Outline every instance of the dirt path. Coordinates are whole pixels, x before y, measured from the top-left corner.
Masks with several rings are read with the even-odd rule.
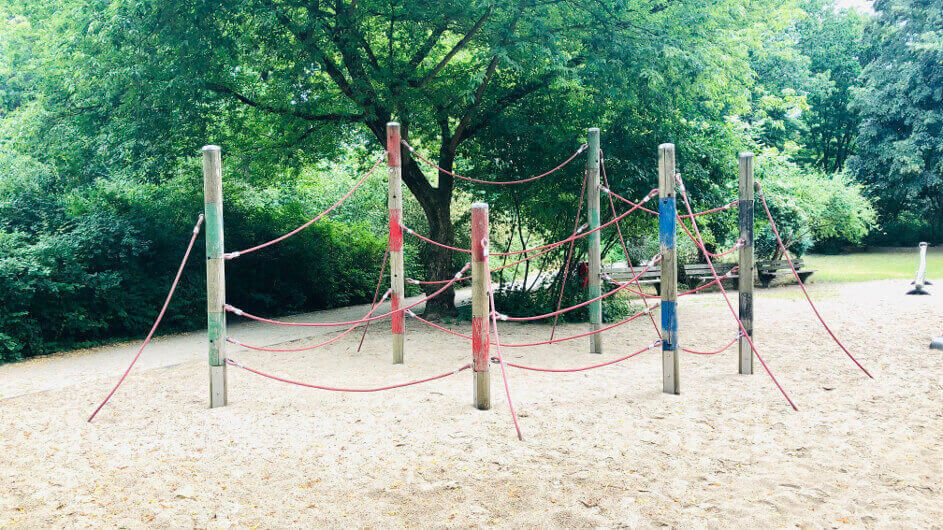
[[[904,296],[908,281],[811,286],[824,314],[877,379],[866,379],[818,326],[796,287],[757,291],[758,347],[801,410],[793,413],[758,366],[754,376],[737,376],[735,350],[712,356],[685,355],[681,360],[681,396],[661,394],[660,353],[652,351],[608,368],[574,374],[508,373],[526,441],[515,439],[499,373],[492,373],[493,411],[472,409],[469,373],[384,394],[337,394],[289,386],[230,368],[230,406],[208,411],[204,349],[198,334],[163,338],[128,382],[92,425],[84,419],[123,367],[134,345],[66,355],[3,367],[0,377],[5,392],[53,388],[0,402],[0,527],[315,527],[471,526],[608,527],[620,526],[733,527],[809,526],[938,527],[943,517],[943,353],[927,349],[930,338],[943,332],[943,289],[932,296]],[[405,366],[391,366],[386,326],[376,326],[359,354],[354,334],[319,351],[297,353],[233,352],[242,363],[307,381],[352,386],[384,385],[453,369],[469,361],[471,348],[461,339],[410,323]],[[651,323],[642,319],[606,333],[604,355],[590,355],[585,338],[551,347],[507,350],[507,358],[541,366],[578,366],[610,359],[653,341]],[[717,293],[683,298],[679,308],[683,345],[708,350],[731,339],[735,327]],[[501,324],[501,337],[508,342],[546,337],[548,326]],[[236,326],[232,335],[267,343],[289,338],[270,328]],[[563,334],[581,333],[583,325],[565,325]],[[22,377],[31,382],[18,386],[8,380]],[[363,312],[349,308],[330,317]]]

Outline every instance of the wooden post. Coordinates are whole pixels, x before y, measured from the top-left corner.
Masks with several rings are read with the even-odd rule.
[[[677,293],[676,225],[675,168],[675,145],[670,143],[660,144],[658,151],[659,189],[659,233],[661,258],[661,278],[660,282],[661,300],[661,318],[663,362],[663,393],[680,394],[678,347]]]
[[[750,152],[741,152],[738,157],[739,171],[739,236],[743,243],[739,251],[739,317],[747,334],[752,340],[753,334],[753,327],[754,259],[754,155]],[[739,373],[747,375],[753,374],[753,352],[749,340],[745,337],[741,336],[739,340]]]
[[[207,308],[210,398],[210,408],[225,406],[227,402],[227,381],[225,357],[226,324],[225,301],[225,271],[222,197],[221,148],[214,145],[203,146],[203,171],[204,175],[206,266]]]
[[[488,205],[484,203],[476,203],[471,206],[471,234],[472,314],[473,391],[473,402],[475,407],[481,410],[491,409],[490,392],[489,354],[490,336],[490,302],[488,293],[490,282],[489,262],[487,245],[489,238],[489,215]]]
[[[400,123],[390,121],[387,125],[387,154],[389,170],[388,177],[389,241],[391,281],[391,310],[396,312],[392,315],[393,353],[393,364],[400,364],[404,363],[404,311],[396,311],[403,305],[404,291],[404,278],[402,222],[402,191],[401,176],[402,168]]]
[[[592,230],[598,228],[600,224],[600,192],[599,188],[600,168],[600,128],[589,128],[588,134],[587,191],[587,205],[588,229]],[[601,293],[601,242],[600,231],[595,231],[588,236],[588,299],[599,297]],[[590,331],[595,331],[602,326],[602,300],[588,304]],[[589,336],[590,340],[590,353],[602,354],[602,340],[600,332]]]

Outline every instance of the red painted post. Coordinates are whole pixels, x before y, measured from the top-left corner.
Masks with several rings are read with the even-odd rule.
[[[396,311],[403,305],[404,287],[404,277],[402,223],[401,144],[400,123],[390,122],[387,125],[387,154],[389,170],[388,179],[389,192],[388,197],[389,219],[389,242],[391,281],[391,308],[394,312],[391,319],[392,323],[393,345],[393,364],[400,364],[404,362],[404,311]]]
[[[488,253],[489,229],[488,205],[484,203],[476,203],[471,206],[471,250],[472,286],[472,342],[473,364],[473,403],[479,410],[486,410],[491,408],[490,397],[489,351],[490,339],[490,305],[489,296],[490,278]]]

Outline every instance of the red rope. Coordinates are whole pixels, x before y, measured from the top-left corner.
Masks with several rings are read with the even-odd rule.
[[[415,236],[421,240],[436,246],[447,249],[452,251],[466,253],[471,254],[471,250],[447,245],[436,241],[431,239],[416,232],[409,228],[404,225],[401,225],[404,230],[409,234]]]
[[[115,393],[126,378],[148,344],[163,318],[174,294],[199,232],[201,226],[204,220],[204,215],[200,214],[194,228],[187,247],[162,307],[157,317],[136,354],[114,387],[98,406],[86,421],[91,422],[99,412]]]
[[[617,222],[616,227],[620,242],[623,249],[626,262],[630,270],[631,274],[635,275],[635,282],[638,292],[641,292],[641,286],[638,280],[638,275],[635,274],[635,269],[631,261],[627,247],[621,229],[621,225]],[[606,172],[602,150],[600,150],[600,164],[605,185],[608,189],[609,184]],[[649,316],[654,329],[657,336],[661,337],[661,331],[650,311]],[[616,212],[613,198],[607,195],[610,205],[611,212],[614,218],[616,216]],[[648,306],[646,296],[642,295],[640,297],[647,310]]]
[[[259,351],[276,352],[296,352],[312,350],[332,343],[342,338],[362,324],[357,323],[351,326],[333,338],[329,339],[314,345],[296,348],[273,348],[250,345],[229,337],[226,340],[231,343],[250,349]],[[389,289],[378,302],[374,302],[370,310],[365,314],[365,318],[371,316],[374,312],[385,300],[390,293]]]
[[[504,253],[497,253],[491,254],[497,256],[507,256],[540,251],[543,250],[551,250],[569,242],[582,238],[608,227],[620,221],[640,207],[640,204],[645,202],[658,191],[653,189],[639,204],[636,204],[624,213],[602,225],[591,230],[579,232],[569,237],[559,241],[532,248]],[[453,247],[433,240],[419,234],[404,225],[403,229],[409,233],[431,244],[454,251],[469,253],[470,250]],[[520,261],[515,262],[515,264],[538,256],[541,254],[536,254]]]
[[[603,367],[617,363],[638,355],[654,348],[661,344],[661,340],[657,340],[652,344],[647,347],[622,357],[602,363],[578,368],[556,369],[535,367],[511,363],[507,363],[507,365],[515,368],[533,371],[557,373],[567,373],[585,371]]]
[[[738,241],[728,250],[717,253],[708,252],[705,248],[704,252],[711,257],[716,258],[723,257],[732,253],[742,247],[744,243],[743,239],[738,239]],[[683,221],[679,223],[687,235],[693,240],[695,239],[693,234],[687,228]]]
[[[745,329],[724,288],[703,243],[696,221],[692,219],[692,223],[697,238],[693,241],[704,254],[708,265],[726,302],[731,313],[737,322],[740,331],[749,343],[754,353],[776,386],[794,410],[798,410],[796,406],[775,377],[759,353],[752,339]],[[680,191],[688,213],[692,212],[683,183],[680,184]],[[678,179],[680,182],[680,175]]]
[[[759,196],[779,246],[782,250],[798,283],[815,315],[835,342],[856,365],[869,377],[873,379],[873,377],[853,355],[849,351],[837,337],[826,323],[814,304],[801,279],[788,252],[785,247],[767,204],[764,196],[761,192]]]
[[[434,376],[399,384],[370,388],[355,388],[333,387],[306,383],[277,376],[260,371],[241,364],[231,359],[227,358],[225,362],[232,366],[238,367],[266,378],[286,383],[304,387],[322,390],[338,392],[365,393],[382,391],[406,387],[447,377],[471,368],[471,362],[455,370]]]
[[[722,206],[707,210],[690,214],[677,215],[678,217],[688,219],[728,209],[739,203],[739,200],[734,200]],[[636,206],[636,203],[614,192],[607,187],[600,187],[601,190],[607,194],[631,206]],[[643,207],[640,207],[640,209],[657,216],[660,212]]]
[[[651,311],[658,307],[658,303],[648,310],[637,313],[621,321],[596,330],[591,331],[572,336],[530,343],[502,344],[505,347],[531,347],[552,344],[581,338],[605,331],[609,330],[632,321],[646,313]],[[468,340],[472,340],[471,336],[457,332],[436,324],[421,317],[412,312],[408,312],[407,314],[432,327],[450,334],[464,338]],[[496,344],[492,341],[491,344]]]
[[[580,308],[592,303],[613,295],[627,287],[623,284],[614,289],[601,295],[569,307],[546,314],[524,317],[512,317],[502,315],[501,319],[504,320],[517,322],[532,321],[547,318]],[[627,283],[630,283],[649,270],[653,265],[661,260],[661,256],[658,255],[641,271],[632,279]]]
[[[566,166],[568,164],[589,146],[584,144],[566,160],[552,169],[539,175],[519,180],[509,181],[490,181],[466,177],[445,169],[419,154],[413,147],[404,140],[402,140],[402,144],[417,158],[437,170],[456,178],[481,184],[498,185],[516,185],[534,181],[552,174]]]
[[[394,310],[381,315],[355,320],[343,322],[315,323],[306,322],[296,323],[264,318],[243,311],[228,304],[225,307],[226,310],[240,316],[244,316],[250,319],[267,323],[286,326],[301,327],[334,327],[347,326],[365,323],[383,319],[397,313],[417,306],[429,300],[442,293],[459,279],[454,278],[445,285],[433,293],[405,307]],[[456,276],[457,277],[471,266],[467,263]]]
[[[387,249],[385,251],[384,256],[375,291],[371,304],[376,308],[377,302],[376,302],[382,282],[386,266],[389,256],[389,245],[387,245]],[[370,323],[367,323],[364,328],[358,347],[357,351],[360,352]]]
[[[312,219],[293,230],[277,238],[253,247],[243,250],[230,253],[223,255],[227,259],[232,259],[264,248],[284,240],[296,234],[316,222],[335,209],[348,199],[365,181],[374,171],[379,165],[387,154],[384,152],[382,156],[378,159],[366,174],[342,197],[327,209]]]
[[[680,348],[685,352],[698,355],[713,355],[721,353],[725,351],[738,341],[739,338],[744,334],[738,333],[731,341],[721,348],[717,350],[705,352],[692,350],[684,348]]]
[[[566,264],[563,270],[563,275],[557,302],[556,306],[556,310],[560,309],[562,303],[575,244],[575,240],[570,242],[567,254]],[[580,196],[578,206],[578,210],[574,222],[574,228],[571,236],[577,234],[579,229],[579,223],[583,205],[588,178],[588,174],[584,170],[584,178],[582,183]],[[550,336],[550,339],[553,339],[559,316],[555,316]]]
[[[490,317],[492,322],[498,361],[500,366],[509,407],[512,418],[519,440],[523,440],[521,431],[511,395],[506,373],[506,368],[501,349],[501,344],[498,331],[497,318],[497,314],[495,310],[494,292],[493,285],[490,281],[488,290],[491,306]],[[484,251],[487,253],[487,246]],[[488,258],[486,253],[485,259]]]

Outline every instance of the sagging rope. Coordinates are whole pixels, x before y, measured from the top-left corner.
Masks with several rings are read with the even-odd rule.
[[[721,353],[725,351],[735,344],[744,335],[742,332],[738,332],[732,340],[728,343],[719,349],[705,352],[701,351],[697,351],[684,348],[680,348],[683,352],[699,355],[715,355]]]
[[[641,285],[638,280],[639,276],[635,274],[635,269],[631,261],[627,247],[621,230],[621,226],[618,222],[616,225],[619,240],[623,250],[627,265],[629,267],[631,274],[635,275],[635,281],[636,287],[639,293],[641,293]],[[604,184],[608,189],[609,183],[605,169],[604,158],[602,150],[600,150],[600,163]],[[661,337],[661,331],[652,313],[649,312],[650,320],[657,336]],[[608,199],[613,217],[616,216],[615,204],[613,198],[607,194]],[[648,308],[648,303],[645,296],[641,295],[640,297],[644,305]]]
[[[516,412],[512,400],[506,372],[506,368],[501,349],[501,344],[498,329],[497,320],[498,314],[496,310],[493,285],[489,280],[488,285],[488,293],[491,305],[490,316],[492,322],[498,361],[500,366],[508,403],[514,426],[517,432],[518,439],[522,441],[523,439]],[[489,243],[487,237],[483,242],[483,258],[486,263],[489,258]]]
[[[657,340],[650,345],[642,349],[619,358],[606,362],[588,366],[576,368],[571,368],[559,369],[535,367],[511,363],[507,363],[507,365],[515,368],[533,371],[557,373],[568,373],[585,371],[603,367],[618,363],[655,348],[661,344],[662,340]]]
[[[638,203],[634,203],[630,209],[611,220],[595,228],[588,230],[578,230],[576,234],[570,236],[565,239],[532,248],[504,253],[494,253],[495,256],[507,256],[540,251],[545,250],[552,250],[572,241],[585,237],[617,223],[641,207],[641,205],[648,201],[658,193],[657,189],[653,189]],[[439,247],[459,252],[470,253],[470,250],[451,246],[436,241],[421,235],[401,223],[403,230],[410,234],[415,236],[422,240]],[[540,254],[534,255],[521,261],[533,258]]]
[[[523,179],[510,181],[490,181],[463,176],[443,168],[420,154],[405,140],[400,140],[410,153],[423,162],[439,171],[459,179],[480,184],[497,185],[517,185],[535,181],[550,175],[563,168],[584,151],[588,148],[588,144],[583,144],[572,155],[559,165],[548,171],[539,175]]]
[[[329,322],[325,323],[311,322],[290,322],[273,319],[269,319],[248,313],[229,304],[224,305],[226,311],[231,312],[237,315],[261,322],[279,325],[297,327],[333,327],[348,326],[366,323],[387,318],[395,314],[417,306],[439,295],[458,281],[463,273],[471,266],[468,262],[455,276],[455,277],[438,290],[427,296],[405,307],[390,311],[381,315],[364,318],[356,320],[341,322]]]
[[[361,323],[356,323],[334,337],[314,345],[295,348],[274,348],[250,345],[227,336],[227,342],[253,350],[259,351],[276,352],[297,352],[313,350],[330,344],[342,338],[361,325]],[[389,288],[380,300],[373,303],[370,310],[365,314],[364,318],[370,317],[375,311],[388,297],[393,290]],[[363,325],[369,325],[369,321],[368,323]]]
[[[513,317],[502,315],[500,319],[509,321],[520,322],[539,320],[568,312],[585,306],[613,295],[627,288],[627,285],[649,270],[657,263],[661,261],[661,255],[658,254],[649,262],[647,266],[625,285],[620,285],[608,292],[569,307],[546,314],[523,317]]]
[[[727,204],[704,211],[687,214],[677,215],[678,218],[689,219],[729,209],[739,204],[739,200],[733,200]],[[614,192],[606,186],[599,186],[601,191],[631,206],[635,206],[638,204]],[[658,211],[642,207],[638,208],[656,216],[660,215]]]
[[[295,229],[281,236],[261,244],[239,251],[224,254],[225,259],[234,259],[241,256],[261,249],[280,242],[293,236],[316,222],[335,209],[348,199],[366,180],[375,170],[386,157],[385,151],[364,176],[360,178],[348,192],[328,208],[316,216]]]
[[[176,274],[160,311],[139,349],[122,375],[114,387],[103,400],[86,421],[91,422],[99,412],[115,393],[127,377],[133,367],[150,341],[164,316],[177,287],[183,271],[187,263],[201,226],[204,221],[204,215],[200,214],[193,228],[191,237]]]
[[[870,378],[875,379],[869,372],[850,352],[837,337],[826,323],[813,302],[800,277],[788,252],[781,238],[776,224],[772,216],[764,195],[760,189],[759,183],[756,183],[756,188],[761,191],[758,194],[765,211],[778,244],[782,251],[803,293],[814,313],[823,326],[834,341],[857,366]]]
[[[692,217],[692,225],[697,236],[694,242],[704,255],[707,263],[713,275],[731,313],[739,326],[739,330],[748,341],[753,352],[776,386],[794,410],[799,410],[784,389],[775,377],[768,366],[763,359],[750,336],[739,317],[730,300],[716,271],[703,243],[696,220]],[[675,176],[679,183],[679,190],[681,194],[688,212],[693,213],[687,196],[685,187],[679,173]]]
[[[229,365],[248,371],[269,379],[303,387],[335,392],[367,393],[383,391],[411,386],[440,379],[454,375],[471,368],[471,363],[466,364],[454,370],[437,375],[409,382],[379,387],[365,388],[356,388],[334,387],[307,383],[277,376],[246,366],[232,359],[228,358],[224,361]]]
[[[562,278],[555,310],[560,310],[566,286],[576,240],[572,240],[569,245]],[[584,171],[584,178],[582,182],[577,212],[574,221],[574,227],[571,236],[576,234],[580,225],[580,221],[586,189],[588,181],[588,172]],[[558,321],[558,316],[555,316],[550,335],[551,341],[554,337],[555,331]]]
[[[502,344],[502,346],[515,348],[524,347],[532,347],[553,344],[585,337],[606,331],[630,322],[638,318],[647,313],[649,314],[661,305],[657,303],[645,310],[632,315],[623,320],[598,329],[582,333],[576,335],[536,342],[528,343]],[[412,317],[436,329],[471,341],[473,337],[441,326],[423,318],[411,311],[407,311],[407,315]],[[490,344],[494,345],[493,340]]]

